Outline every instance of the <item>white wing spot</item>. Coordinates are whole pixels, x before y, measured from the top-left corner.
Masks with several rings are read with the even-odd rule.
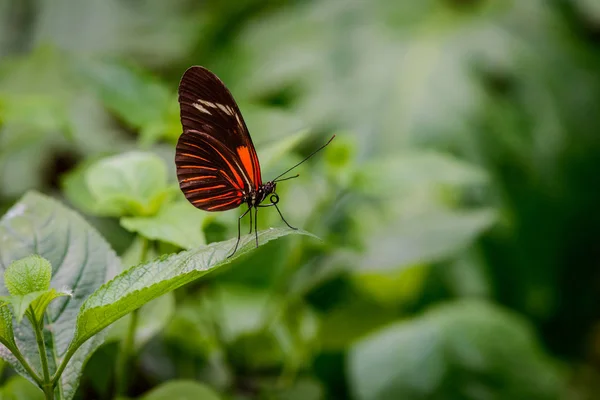
[[[229,107],[227,107],[221,104],[216,104],[222,111],[228,115],[232,115],[232,113],[230,111]]]
[[[200,99],[198,101],[206,106],[213,108],[217,108],[217,105],[214,103]]]
[[[197,109],[202,112],[210,115],[211,113],[205,108],[201,105],[197,103],[193,103],[192,105]]]

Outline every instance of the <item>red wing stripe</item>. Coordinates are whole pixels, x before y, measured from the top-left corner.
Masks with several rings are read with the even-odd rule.
[[[208,160],[202,157],[188,153],[183,153],[183,152],[179,154],[182,156],[190,157],[192,158],[199,159],[206,162],[210,162],[210,160]]]
[[[213,179],[217,177],[213,175],[208,175],[210,176],[196,176],[188,178],[186,178],[181,180],[182,183],[185,182],[193,181],[207,179]]]
[[[218,171],[218,169],[216,168],[208,167],[204,166],[192,165],[182,165],[178,167],[181,169],[189,168],[187,169],[204,169],[212,171]]]
[[[199,199],[192,201],[193,204],[207,202],[213,201],[213,200],[222,198],[227,197],[231,197],[232,195],[232,193],[231,192],[227,192],[227,193],[220,195],[210,197]],[[235,194],[237,200],[240,196],[236,196]]]
[[[239,201],[239,198],[237,198],[228,202],[219,204],[214,206],[208,207],[207,210],[212,210],[210,211],[217,209],[222,208],[226,206],[235,202]]]
[[[241,189],[244,187],[243,183],[244,183],[242,179],[233,166],[221,152],[214,146],[211,143],[207,142],[222,158],[227,164],[234,175],[234,177],[237,182],[238,183],[237,188]]]
[[[186,189],[185,192],[188,193],[194,193],[203,191],[208,190],[223,188],[228,187],[225,185],[217,185],[215,186],[205,187],[197,188],[189,190]]]

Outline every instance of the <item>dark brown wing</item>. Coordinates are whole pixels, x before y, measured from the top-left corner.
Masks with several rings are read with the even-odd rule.
[[[185,72],[180,83],[179,92],[180,113],[183,132],[178,141],[175,158],[180,186],[187,199],[196,207],[209,211],[221,211],[238,207],[241,203],[243,196],[253,190],[257,190],[262,184],[259,161],[244,121],[238,107],[229,91],[217,76],[203,67],[193,66]]]

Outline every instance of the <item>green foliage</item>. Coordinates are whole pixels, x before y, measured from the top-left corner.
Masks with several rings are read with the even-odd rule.
[[[170,195],[170,190],[167,184],[167,171],[161,159],[151,154],[136,152],[132,152],[106,158],[89,167],[85,175],[87,187],[96,206],[94,210],[96,214],[110,216],[135,215],[152,215],[156,213],[162,204]]]
[[[143,71],[117,64],[96,60],[81,66],[81,70],[92,90],[106,107],[131,127],[140,131],[140,141],[144,144],[150,144],[165,136],[172,139],[178,137],[180,130],[179,113],[174,90],[170,89],[163,83]]]
[[[116,256],[100,235],[79,216],[51,199],[36,193],[28,193],[4,215],[0,222],[0,234],[4,236],[3,260],[16,260],[29,253],[36,253],[48,260],[54,268],[51,285],[76,294],[77,296],[59,299],[49,304],[45,316],[55,328],[47,335],[53,339],[47,343],[50,360],[49,367],[52,374],[65,357],[74,334],[76,317],[84,299],[116,272],[119,262]],[[82,365],[96,347],[102,342],[102,338],[98,337],[81,347],[75,357],[71,358],[67,369],[60,379],[65,395],[68,399],[73,396],[81,371]],[[38,371],[42,371],[35,338],[25,330],[17,330],[15,339],[25,358]],[[57,293],[51,290],[37,299],[38,304],[35,308],[41,310]],[[10,357],[4,358],[13,365],[19,365],[18,361]],[[30,241],[31,236],[38,240]]]
[[[44,399],[43,393],[35,386],[25,379],[19,376],[13,376],[8,379],[0,389],[1,397],[2,399],[11,400],[40,400]]]
[[[164,384],[154,389],[139,399],[142,400],[167,400],[175,398],[179,400],[194,400],[198,399],[205,400],[219,400],[220,398],[214,391],[205,385],[192,381],[172,381]]]
[[[205,244],[205,238],[203,230],[204,221],[208,218],[205,214],[201,213],[187,201],[177,201],[169,204],[161,208],[159,212],[155,215],[147,217],[126,217],[121,219],[121,225],[126,229],[132,232],[136,232],[146,238],[153,240],[158,240],[178,246],[185,249],[190,249]]]
[[[0,265],[7,275],[0,286],[0,352],[7,365],[43,389],[43,394],[21,377],[0,381],[2,398],[129,398],[198,397],[243,400],[272,399],[595,399],[599,393],[598,342],[597,238],[600,234],[598,177],[600,147],[598,11],[595,0],[559,1],[358,0],[199,2],[189,0],[129,2],[118,0],[65,0],[28,2],[9,0],[0,3],[0,215]],[[200,64],[216,72],[237,100],[259,155],[263,180],[269,180],[301,160],[335,133],[337,137],[324,151],[295,170],[299,178],[277,184],[281,212],[290,223],[324,238],[320,242],[297,235],[263,244],[286,231],[277,211],[272,207],[259,210],[260,248],[253,250],[253,236],[243,236],[244,249],[232,259],[224,259],[238,234],[238,211],[206,214],[189,204],[177,188],[173,149],[181,131],[176,88],[185,68]],[[48,196],[67,201],[85,214],[85,220]],[[56,391],[42,382],[56,378]]]
[[[77,215],[50,199],[35,193],[29,193],[6,214],[0,222],[7,246],[3,250],[6,258],[27,250],[30,242],[23,242],[22,238],[31,235],[45,239],[35,244],[34,250],[56,261],[56,271],[69,272],[66,276],[56,273],[51,282],[70,283],[69,290],[80,292],[86,289],[89,294],[82,304],[74,299],[58,308],[52,306],[46,315],[46,308],[50,302],[65,293],[50,289],[52,267],[50,262],[41,256],[31,256],[14,261],[5,269],[4,282],[11,294],[6,301],[12,305],[18,321],[27,310],[37,339],[45,316],[57,327],[62,327],[61,331],[51,331],[52,341],[47,343],[41,365],[34,363],[32,371],[30,365],[35,359],[35,339],[19,329],[13,337],[12,319],[5,302],[1,304],[2,320],[1,333],[2,343],[12,352],[3,356],[20,371],[24,367],[28,370],[24,374],[39,384],[42,370],[45,379],[54,375],[53,381],[59,383],[58,390],[65,399],[73,399],[83,364],[103,338],[101,331],[122,317],[149,302],[197,278],[253,249],[254,235],[246,235],[234,257],[227,257],[235,243],[235,239],[164,257],[126,269],[112,280],[100,286],[116,269],[118,261],[103,239]],[[260,232],[261,244],[291,233],[308,234],[302,231],[273,229]],[[73,271],[87,275],[85,282],[78,278],[73,282]],[[72,235],[77,233],[87,238],[84,242],[70,240]],[[96,249],[106,247],[98,253],[90,252],[88,245]],[[66,244],[59,232],[67,230]],[[69,315],[63,312],[73,307],[79,307]],[[24,348],[22,356],[18,348]]]
[[[129,268],[101,287],[84,302],[78,316],[74,339],[70,347],[70,351],[74,351],[90,338],[118,319],[153,299],[194,280],[253,249],[254,245],[254,235],[247,235],[242,239],[238,250],[233,257],[228,258],[235,244],[236,238],[226,241],[175,254]],[[311,235],[302,231],[292,231],[288,229],[273,229],[259,232],[259,239],[262,244],[279,237],[294,233]]]
[[[49,261],[40,256],[32,255],[19,260],[14,261],[4,270],[4,282],[10,294],[14,296],[29,294],[35,292],[48,290],[50,286],[52,267]]]

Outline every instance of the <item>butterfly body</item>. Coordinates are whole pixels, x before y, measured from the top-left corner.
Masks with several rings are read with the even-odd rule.
[[[175,160],[180,188],[189,202],[199,209],[211,212],[231,210],[245,204],[249,207],[238,220],[238,241],[232,255],[237,249],[240,238],[240,220],[254,209],[254,228],[258,246],[257,225],[257,212],[259,207],[275,207],[286,224],[293,229],[283,217],[277,205],[279,198],[276,192],[276,181],[290,170],[263,184],[259,160],[249,133],[240,111],[232,95],[220,79],[204,67],[194,66],[187,69],[180,82],[179,91],[180,116],[183,132],[179,138],[176,148]],[[252,213],[250,213],[250,233],[252,230]]]

